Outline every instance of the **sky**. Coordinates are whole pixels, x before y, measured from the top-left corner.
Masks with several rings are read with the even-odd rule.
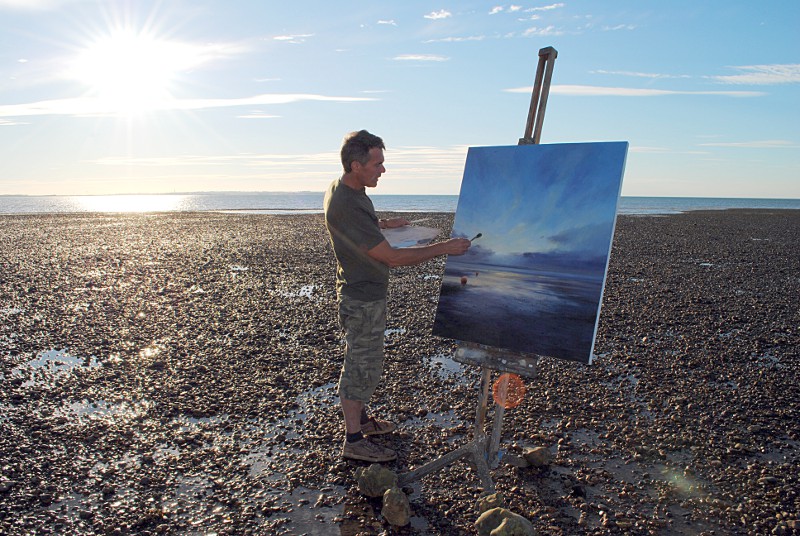
[[[374,194],[458,194],[468,147],[514,145],[524,133],[540,49],[552,46],[557,52],[540,142],[544,144],[622,140],[630,143],[622,195],[635,196],[800,198],[800,1],[746,1],[631,0],[497,3],[472,0],[367,2],[240,0],[0,0],[0,195],[62,195],[220,191],[321,191],[342,172],[338,154],[345,133],[365,128],[385,139],[387,171]]]

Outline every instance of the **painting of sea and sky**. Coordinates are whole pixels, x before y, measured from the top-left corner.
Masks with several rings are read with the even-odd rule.
[[[435,335],[521,353],[590,362],[598,320],[628,145],[625,141],[514,146],[474,147],[469,149],[454,222],[453,237],[475,238],[466,255],[448,257],[433,329]]]

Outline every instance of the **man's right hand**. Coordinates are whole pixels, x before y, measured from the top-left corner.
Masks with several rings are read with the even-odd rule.
[[[447,241],[443,243],[445,250],[446,254],[453,255],[461,255],[465,254],[471,245],[471,241],[465,238],[455,238]]]

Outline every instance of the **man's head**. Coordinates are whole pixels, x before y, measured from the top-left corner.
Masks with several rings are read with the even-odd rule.
[[[345,173],[352,172],[352,162],[358,162],[365,165],[370,161],[370,149],[385,149],[383,140],[379,137],[372,134],[365,130],[350,133],[346,136],[341,151],[341,160]]]

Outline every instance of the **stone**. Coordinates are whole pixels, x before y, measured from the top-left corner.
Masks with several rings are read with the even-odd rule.
[[[552,463],[552,455],[547,447],[543,447],[524,448],[523,456],[530,465],[537,468],[542,468],[547,467]]]
[[[410,523],[411,510],[408,498],[404,492],[395,486],[389,489],[384,493],[381,514],[392,526],[404,526]]]
[[[512,517],[508,517],[502,520],[501,524],[490,533],[491,536],[531,536],[535,534],[535,530],[528,520],[521,516],[517,516]]]
[[[530,464],[524,457],[513,454],[507,454],[502,457],[502,461],[508,465],[519,468],[526,468],[530,466]]]
[[[361,493],[369,497],[382,497],[387,490],[397,486],[397,474],[379,464],[375,463],[364,469],[357,469],[355,473],[357,479],[358,487]]]
[[[486,511],[479,517],[475,524],[478,536],[532,536],[536,534],[533,526],[529,520],[504,508],[498,507]]]
[[[505,507],[505,501],[504,497],[501,493],[497,492],[492,494],[485,495],[479,498],[477,502],[477,508],[479,515],[493,508],[501,507]]]

